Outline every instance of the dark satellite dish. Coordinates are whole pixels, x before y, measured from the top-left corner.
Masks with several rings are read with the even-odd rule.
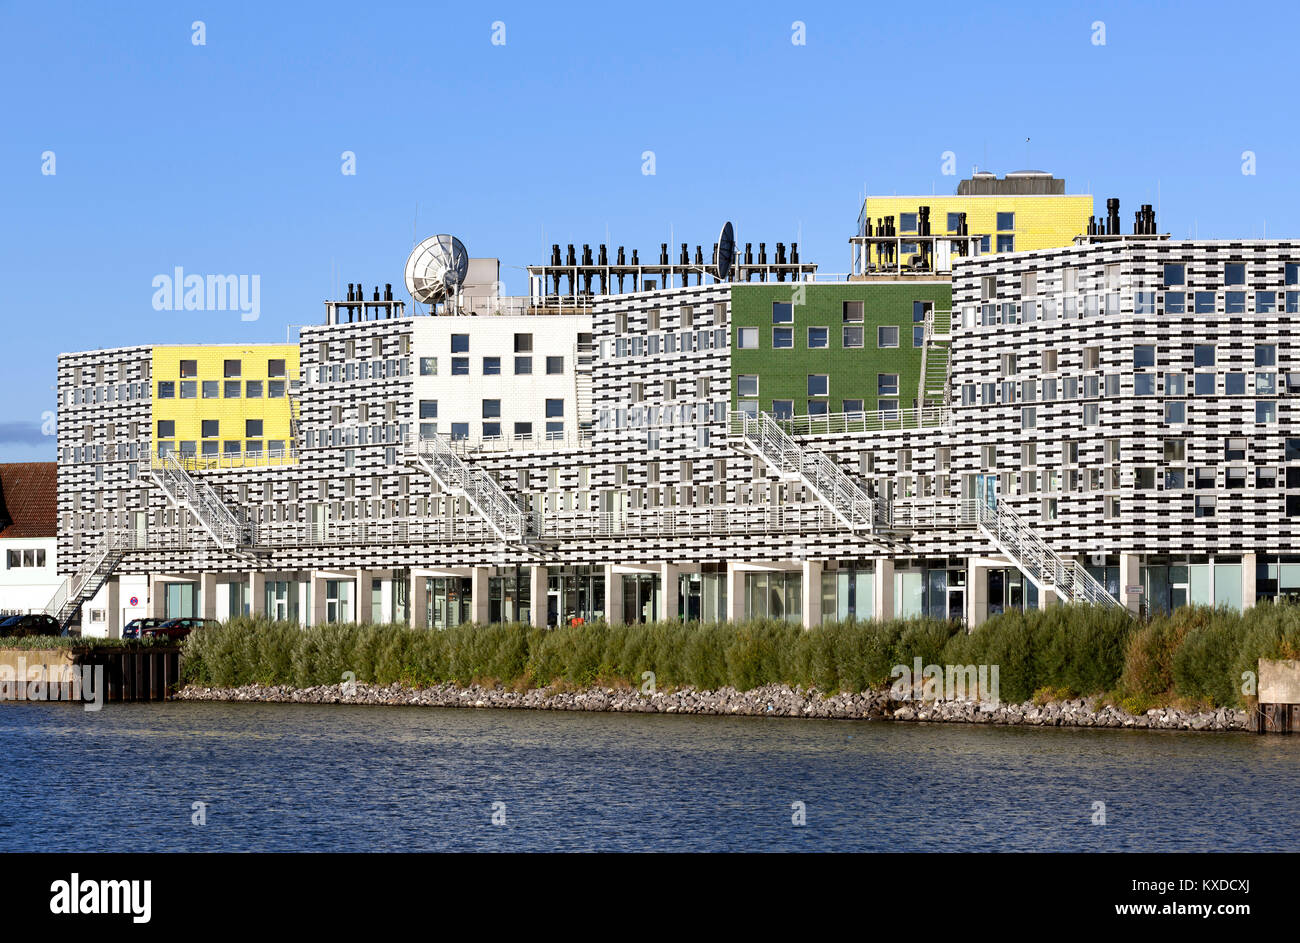
[[[717,267],[717,276],[720,281],[727,281],[731,273],[735,256],[735,249],[734,230],[731,222],[727,221],[722,228],[718,242]]]

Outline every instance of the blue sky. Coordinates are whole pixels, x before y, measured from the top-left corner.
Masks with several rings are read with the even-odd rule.
[[[1161,230],[1215,237],[1296,236],[1300,152],[1291,125],[1297,12],[1290,4],[928,3],[565,4],[229,3],[0,3],[0,269],[8,348],[0,422],[0,461],[54,458],[53,439],[40,434],[42,412],[53,408],[56,356],[63,351],[144,343],[283,341],[289,324],[319,323],[333,281],[399,284],[413,234],[456,233],[474,256],[500,256],[508,289],[524,291],[523,265],[542,260],[550,242],[624,245],[650,251],[669,238],[709,247],[724,219],[734,220],[739,241],[800,241],[802,259],[844,272],[861,193],[951,193],[957,180],[939,172],[942,152],[955,151],[959,173],[1039,168],[1066,177],[1070,191],[1121,197],[1125,221],[1140,202],[1159,203]],[[245,323],[237,312],[155,311],[152,279],[179,266],[189,273],[260,275],[261,318]],[[343,151],[356,153],[356,175],[341,174]],[[641,173],[645,150],[655,151],[655,175]],[[1256,174],[1241,173],[1246,150],[1255,153]],[[191,42],[195,20],[203,21],[206,45]],[[806,45],[792,43],[795,21],[805,24]],[[55,153],[55,175],[41,173],[46,151]],[[1094,45],[1095,22],[1104,22],[1106,45]],[[497,21],[504,23],[504,46],[491,42]]]

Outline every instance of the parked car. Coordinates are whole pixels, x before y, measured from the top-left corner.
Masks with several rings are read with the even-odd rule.
[[[195,629],[219,626],[218,620],[192,617],[186,617],[165,621],[160,625],[143,628],[141,632],[141,637],[148,638],[156,638],[165,637],[175,641],[179,641],[185,638]]]
[[[159,618],[137,618],[129,621],[123,629],[122,638],[140,638],[142,629],[152,628],[163,625],[167,620]]]
[[[9,617],[0,622],[0,636],[15,637],[40,636],[57,636],[62,634],[62,628],[57,620],[47,614],[28,614]]]

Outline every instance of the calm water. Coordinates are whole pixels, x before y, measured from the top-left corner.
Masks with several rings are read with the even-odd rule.
[[[1298,850],[1300,842],[1290,825],[1300,816],[1300,737],[931,726],[860,722],[325,706],[178,704],[110,705],[97,714],[67,705],[0,704],[0,850],[134,851],[293,850]],[[194,801],[209,802],[206,826],[190,824]],[[1090,825],[1093,801],[1106,802],[1107,825]],[[790,824],[795,801],[806,803],[807,827]],[[491,824],[493,802],[505,802],[505,826]]]

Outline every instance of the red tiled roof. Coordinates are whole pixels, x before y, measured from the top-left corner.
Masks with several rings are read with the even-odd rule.
[[[57,531],[57,463],[53,462],[0,463],[0,538],[54,537]]]

